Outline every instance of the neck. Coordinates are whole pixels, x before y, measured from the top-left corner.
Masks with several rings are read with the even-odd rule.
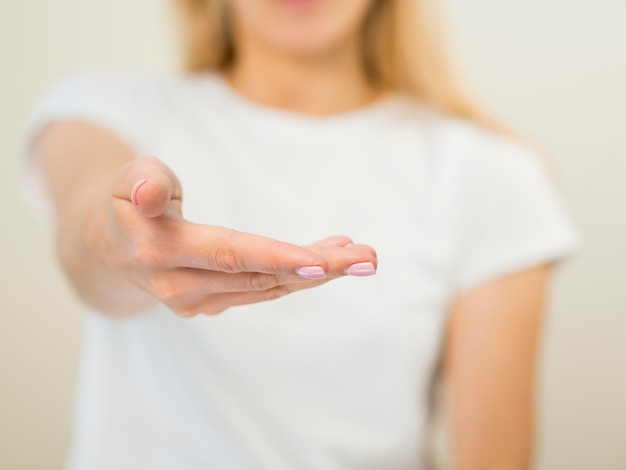
[[[305,114],[322,116],[342,113],[366,105],[380,96],[381,92],[369,83],[363,70],[358,44],[348,44],[327,53],[306,56],[300,55],[296,56],[266,48],[254,41],[247,41],[243,38],[239,38],[236,62],[224,73],[232,88],[242,95],[263,105]]]

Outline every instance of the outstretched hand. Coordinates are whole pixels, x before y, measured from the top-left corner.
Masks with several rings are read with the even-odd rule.
[[[132,160],[120,170],[114,182],[104,244],[109,264],[127,274],[134,283],[151,294],[181,317],[190,317],[199,314],[217,314],[230,307],[275,299],[295,291],[314,287],[344,275],[367,276],[375,273],[377,265],[376,253],[370,246],[352,244],[350,237],[334,236],[305,247],[222,227],[196,224],[182,218],[182,191],[180,183],[174,173],[157,158],[147,157]]]

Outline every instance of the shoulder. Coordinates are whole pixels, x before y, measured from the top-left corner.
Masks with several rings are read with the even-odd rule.
[[[494,131],[468,119],[446,115],[430,107],[425,106],[408,98],[399,100],[393,112],[395,129],[405,129],[415,144],[416,157],[423,163],[423,171],[427,172],[429,182],[450,197],[457,198],[464,197],[464,193],[492,191],[507,185],[522,186],[536,184],[537,180],[550,177],[549,159],[529,143],[520,138]]]
[[[64,119],[80,119],[105,127],[131,143],[136,148],[143,148],[150,138],[150,130],[156,127],[161,118],[168,115],[168,103],[177,102],[177,96],[184,87],[181,79],[176,75],[149,68],[131,68],[120,70],[109,70],[101,68],[92,67],[78,69],[64,75],[49,85],[31,113],[26,125],[27,138],[37,134],[49,121]]]
[[[445,162],[450,169],[456,168],[464,171],[470,168],[477,170],[524,166],[544,165],[543,159],[529,141],[525,142],[520,138],[491,130],[469,119],[447,115],[429,106],[401,94],[393,96],[394,103],[391,123],[397,129],[406,129],[420,137],[427,151],[426,157],[441,163]]]
[[[67,76],[60,83],[61,87],[88,100],[107,101],[133,113],[140,113],[148,119],[155,120],[165,119],[169,116],[185,115],[199,106],[208,109],[207,104],[219,105],[224,99],[224,88],[217,72],[201,72],[192,74],[137,67],[114,71],[93,68],[80,70]]]
[[[467,119],[452,117],[434,113],[425,126],[423,132],[431,150],[429,158],[439,160],[437,166],[447,173],[447,177],[452,180],[459,191],[472,191],[481,188],[509,185],[528,185],[539,179],[550,178],[551,174],[548,157],[535,148],[531,142],[515,136],[497,132]]]
[[[104,101],[115,102],[121,99],[130,99],[132,103],[143,100],[149,100],[154,99],[169,89],[175,88],[177,80],[175,76],[151,68],[135,68],[119,70],[112,70],[92,67],[74,70],[52,83],[46,96],[59,99]]]
[[[464,151],[458,155],[458,172],[460,197],[485,201],[501,198],[511,204],[532,197],[547,199],[551,197],[550,193],[557,192],[557,183],[551,170],[549,156],[543,154],[530,143],[518,138],[497,133],[473,124],[466,124]]]
[[[455,288],[464,291],[490,280],[530,267],[564,258],[575,252],[579,247],[581,236],[558,186],[546,156],[534,149],[530,143],[486,129],[468,120],[447,118],[431,128],[433,139],[442,151],[432,155],[433,159],[441,159],[439,194],[435,204],[441,214],[455,254],[451,275]]]

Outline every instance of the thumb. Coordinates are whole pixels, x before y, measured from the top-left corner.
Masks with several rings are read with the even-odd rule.
[[[144,157],[133,160],[122,171],[115,186],[115,195],[131,202],[142,215],[149,217],[157,217],[161,215],[171,206],[180,214],[180,205],[182,197],[182,191],[178,179],[170,169],[158,159],[151,157]]]

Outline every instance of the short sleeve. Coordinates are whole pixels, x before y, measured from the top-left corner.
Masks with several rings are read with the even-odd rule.
[[[560,261],[575,253],[581,245],[582,237],[571,216],[563,198],[543,157],[521,144],[510,139],[488,135],[480,137],[467,157],[462,170],[456,217],[459,223],[456,228],[458,247],[457,263],[454,272],[456,290],[462,292],[497,278],[537,265]]]
[[[36,138],[50,122],[64,120],[82,120],[106,129],[121,139],[137,154],[141,153],[145,145],[145,129],[146,123],[141,111],[141,98],[137,91],[137,74],[125,72],[110,72],[97,69],[84,69],[66,76],[51,85],[45,92],[29,115],[25,125],[19,142],[18,157],[22,194],[26,201],[37,213],[45,218],[50,218],[52,210],[49,194],[41,174],[41,170],[30,149]]]

